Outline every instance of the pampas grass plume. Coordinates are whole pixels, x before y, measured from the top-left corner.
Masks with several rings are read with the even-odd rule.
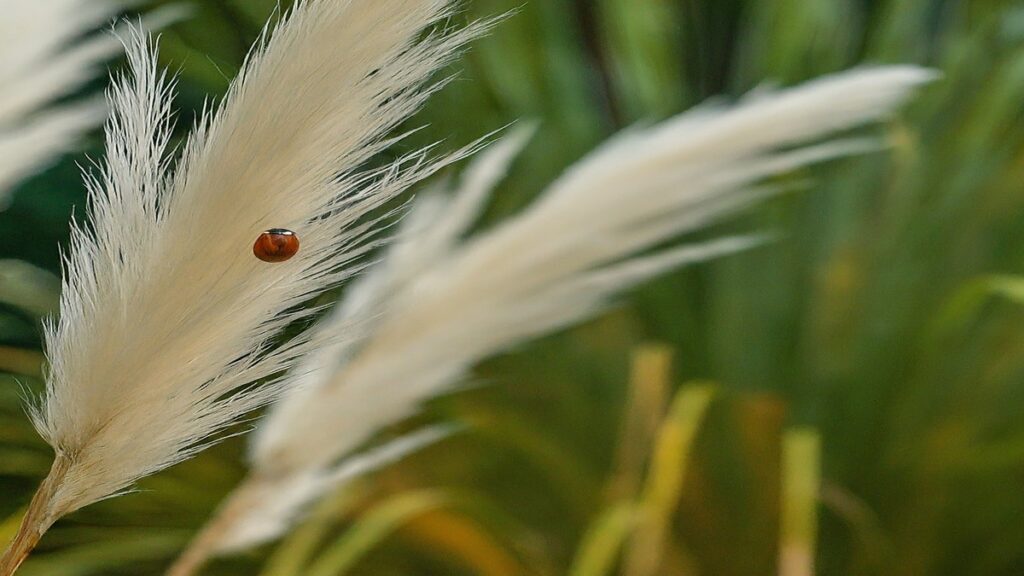
[[[434,88],[427,82],[484,25],[430,30],[453,14],[451,0],[307,0],[299,2],[254,50],[219,110],[201,120],[172,172],[169,166],[171,84],[156,67],[154,51],[144,33],[133,29],[125,40],[131,73],[115,82],[108,96],[113,115],[107,127],[106,162],[99,174],[89,179],[91,205],[87,224],[75,226],[67,259],[59,318],[45,328],[49,370],[45,399],[31,411],[36,428],[57,453],[53,467],[30,506],[17,538],[0,561],[0,575],[12,574],[44,532],[61,516],[129,489],[135,481],[201,451],[213,435],[243,415],[275,398],[285,382],[275,378],[318,344],[310,335],[275,344],[284,328],[307,313],[297,306],[350,274],[381,228],[374,215],[384,204],[458,155],[430,163],[421,152],[375,170],[361,167],[393,142],[387,135],[421,106]],[[301,250],[289,261],[270,265],[253,257],[253,241],[268,228],[291,228],[301,239]]]
[[[398,243],[346,294],[346,298],[319,328],[321,334],[351,333],[355,325],[364,337],[325,347],[307,356],[289,376],[291,391],[258,426],[250,455],[251,471],[171,573],[176,576],[190,575],[206,556],[244,548],[275,538],[288,529],[309,503],[351,476],[340,473],[357,448],[384,428],[414,413],[424,402],[454,388],[476,362],[530,339],[586,319],[602,310],[614,295],[672,268],[750,247],[758,238],[740,237],[647,252],[680,234],[700,230],[777,191],[757,184],[764,178],[819,161],[878,148],[877,142],[846,138],[813,144],[825,136],[886,118],[918,86],[933,77],[927,70],[900,66],[858,70],[821,79],[793,89],[755,92],[734,106],[707,105],[658,125],[621,133],[567,171],[525,211],[484,232],[465,237],[491,191],[529,136],[528,128],[516,131],[476,160],[453,197],[434,193],[421,196],[404,222]]]
[[[93,77],[99,64],[117,52],[120,45],[107,35],[86,35],[113,17],[119,9],[119,3],[105,0],[0,0],[0,93],[0,209],[7,202],[15,184],[43,168],[60,154],[68,151],[84,132],[99,125],[104,118],[106,109],[103,103],[89,100],[53,105],[54,101],[69,94]]]

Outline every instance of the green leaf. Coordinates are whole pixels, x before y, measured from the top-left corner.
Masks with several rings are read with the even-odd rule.
[[[332,545],[304,572],[304,576],[339,576],[351,570],[366,553],[386,539],[404,524],[426,512],[446,506],[451,502],[449,496],[442,492],[429,490],[400,494],[383,501],[360,518],[336,543]]]
[[[603,576],[612,573],[621,547],[640,517],[636,505],[631,502],[620,502],[605,510],[592,524],[583,539],[571,568],[568,572],[569,576]]]

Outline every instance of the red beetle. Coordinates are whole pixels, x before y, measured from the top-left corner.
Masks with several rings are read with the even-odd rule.
[[[256,257],[264,262],[277,263],[289,260],[297,253],[300,247],[300,241],[294,232],[289,229],[268,229],[259,236],[253,246],[253,252]]]

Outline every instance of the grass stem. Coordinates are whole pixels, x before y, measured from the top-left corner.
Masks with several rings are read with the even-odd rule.
[[[817,510],[820,488],[821,439],[816,430],[803,428],[788,431],[783,438],[782,523],[780,537],[779,576],[815,576],[814,560],[818,519]]]
[[[255,499],[261,496],[266,496],[259,481],[248,479],[233,492],[231,497],[222,505],[213,518],[191,541],[184,552],[179,556],[166,572],[166,576],[193,576],[212,558],[230,530],[236,526],[238,516],[245,513],[253,504]]]
[[[62,455],[58,455],[54,462],[50,471],[33,497],[19,527],[17,532],[0,559],[0,576],[10,576],[15,573],[39,542],[45,533],[61,515],[52,506],[53,497],[63,482],[70,465],[70,460]]]

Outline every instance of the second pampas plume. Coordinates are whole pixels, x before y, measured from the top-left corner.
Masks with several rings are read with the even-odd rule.
[[[55,101],[67,96],[93,77],[100,63],[118,51],[120,45],[108,35],[89,34],[114,16],[120,7],[118,2],[106,0],[0,0],[0,140],[0,210],[4,207],[15,185],[45,166],[70,148],[84,132],[99,125],[104,119],[106,107],[93,99],[54,105]]]
[[[762,179],[831,158],[877,149],[879,142],[855,138],[820,141],[822,137],[884,119],[932,74],[915,67],[884,67],[834,75],[789,90],[756,92],[734,106],[707,105],[655,126],[629,130],[615,137],[566,171],[529,208],[486,231],[467,235],[489,195],[529,136],[529,129],[517,130],[479,157],[464,176],[454,195],[421,194],[405,221],[397,244],[354,286],[318,330],[324,335],[346,333],[358,325],[362,337],[324,347],[309,355],[292,371],[290,392],[257,428],[250,456],[252,470],[169,574],[187,576],[209,556],[252,546],[284,534],[311,502],[352,477],[353,462],[378,464],[414,448],[438,438],[435,430],[402,438],[376,451],[357,455],[358,448],[386,427],[416,412],[423,403],[458,386],[475,363],[532,338],[569,326],[599,312],[616,294],[676,267],[742,249],[760,240],[755,237],[728,238],[649,252],[681,234],[698,231],[780,190],[762,185]]]

